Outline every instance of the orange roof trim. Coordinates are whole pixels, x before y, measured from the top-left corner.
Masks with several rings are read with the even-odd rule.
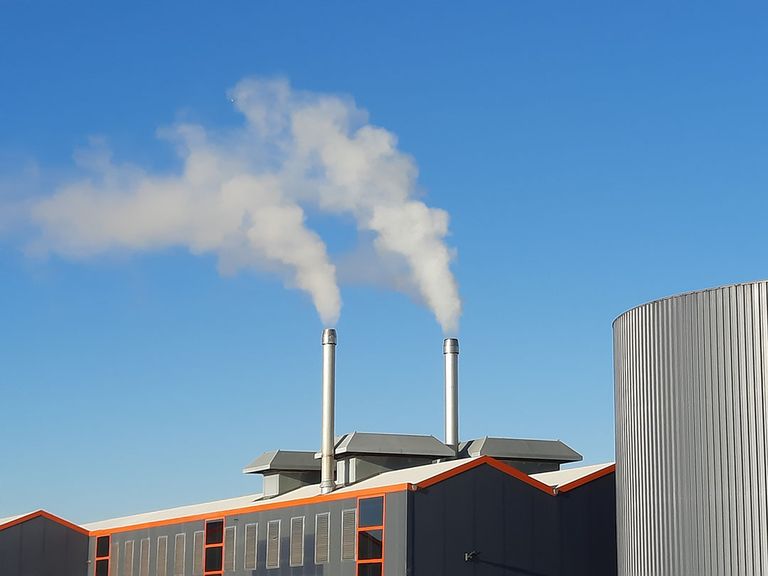
[[[462,473],[466,471],[482,465],[488,465],[494,468],[550,495],[555,495],[556,493],[553,488],[506,464],[488,455],[475,459],[471,460],[462,465],[417,484],[416,489],[426,488]]]
[[[615,463],[596,471],[588,475],[557,487],[556,490],[557,493],[567,492],[577,488],[599,478],[615,473],[616,467]]]
[[[57,523],[85,535],[91,535],[88,531],[81,527],[64,519],[54,515],[46,511],[41,509],[17,518],[4,524],[0,525],[0,531],[4,530],[38,517],[42,517]]]

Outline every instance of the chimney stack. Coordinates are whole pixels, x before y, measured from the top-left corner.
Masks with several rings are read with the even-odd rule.
[[[445,367],[445,444],[450,447],[458,454],[459,445],[458,422],[458,366],[459,344],[458,339],[454,338],[445,338],[443,348]]]
[[[335,350],[337,342],[336,329],[325,329],[322,334],[323,358],[322,391],[322,434],[321,457],[321,481],[320,488],[322,494],[327,494],[333,491],[335,487],[334,473],[335,469],[334,455],[335,443],[334,421],[335,401]]]

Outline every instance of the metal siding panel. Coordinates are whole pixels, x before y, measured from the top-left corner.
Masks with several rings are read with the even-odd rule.
[[[251,570],[256,568],[257,562],[258,525],[258,523],[250,523],[245,526],[244,564],[245,570]]]
[[[356,560],[356,509],[342,510],[341,521],[341,560]]]
[[[266,568],[278,568],[280,560],[280,520],[275,520],[267,522],[267,538],[266,561]]]
[[[236,536],[236,526],[229,526],[225,528],[224,554],[223,565],[224,572],[235,572]]]
[[[112,542],[111,546],[110,561],[110,571],[109,569],[110,576],[120,576],[120,565],[119,561],[120,555],[120,547],[119,543]]]
[[[768,362],[768,282],[758,282],[675,296],[640,306],[623,314],[614,323],[614,359],[617,472],[616,476],[618,561],[620,574],[733,574],[756,575],[768,573],[767,496],[766,366]]]
[[[167,576],[167,568],[168,560],[167,556],[168,544],[168,536],[160,536],[157,540],[156,565],[155,576]]]
[[[140,543],[139,576],[149,576],[150,558],[150,538],[143,538]]]
[[[204,531],[195,531],[193,537],[193,548],[192,571],[192,576],[201,576],[203,572],[204,536]]]
[[[304,562],[304,516],[291,518],[290,525],[290,542],[289,565],[292,567],[302,566]]]
[[[127,540],[124,545],[124,551],[122,567],[122,576],[133,576],[133,567],[134,545],[134,540]]]
[[[329,561],[330,553],[330,538],[329,534],[330,526],[330,513],[316,514],[315,521],[315,564],[324,564]]]
[[[185,570],[185,553],[186,535],[182,533],[175,535],[174,550],[174,570],[173,572],[174,576],[184,576]]]

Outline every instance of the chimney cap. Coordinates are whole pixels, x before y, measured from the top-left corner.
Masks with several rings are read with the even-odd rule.
[[[459,354],[459,340],[456,338],[445,338],[443,345],[443,354]]]
[[[322,337],[322,344],[325,345],[329,344],[333,345],[337,345],[337,334],[335,329],[331,328],[327,328],[323,330]]]

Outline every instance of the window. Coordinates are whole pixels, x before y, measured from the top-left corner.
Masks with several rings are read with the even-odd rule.
[[[213,520],[206,522],[205,529],[204,568],[204,576],[220,576],[223,572],[224,548],[224,520]]]
[[[342,510],[342,560],[355,560],[356,518],[356,510]]]
[[[184,576],[185,568],[185,546],[186,534],[180,533],[175,536],[174,565],[174,570],[173,572],[174,576]]]
[[[231,526],[225,528],[224,557],[224,570],[230,572],[235,572],[235,560],[236,538],[236,526]]]
[[[133,540],[129,540],[125,542],[124,547],[123,568],[122,572],[123,576],[133,576],[133,566],[134,544]]]
[[[157,541],[156,564],[156,576],[167,576],[167,544],[168,540],[167,536],[160,536]]]
[[[150,538],[146,538],[141,540],[140,545],[140,553],[139,572],[139,576],[149,576],[150,560]]]
[[[383,572],[384,550],[385,502],[384,496],[358,499],[357,550],[357,576],[381,576]]]
[[[296,517],[291,519],[290,544],[290,555],[289,562],[290,566],[303,566],[304,546],[304,517]]]
[[[383,526],[383,496],[380,497],[359,499],[359,517],[358,526],[359,528],[368,527]]]
[[[257,522],[252,524],[246,524],[245,529],[245,557],[244,562],[246,570],[252,570],[256,569],[257,555],[257,546],[258,526]]]
[[[315,564],[324,564],[329,562],[329,550],[330,540],[329,535],[330,513],[324,513],[316,515],[315,528]]]
[[[102,536],[97,538],[96,544],[94,576],[109,576],[110,550],[110,536]]]
[[[280,542],[280,520],[268,521],[267,528],[267,540],[266,563],[266,568],[279,568]]]

